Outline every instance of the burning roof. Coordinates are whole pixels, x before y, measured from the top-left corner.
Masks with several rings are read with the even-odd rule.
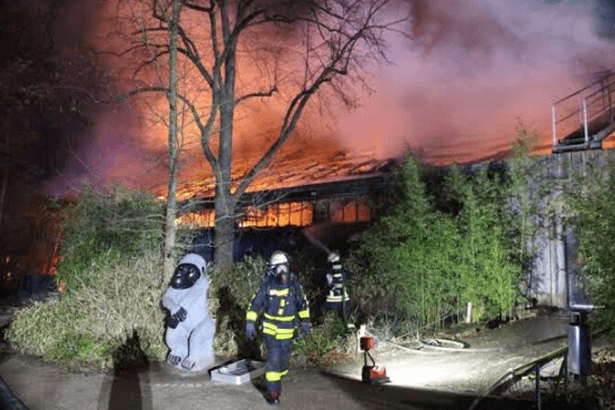
[[[321,152],[314,152],[314,154],[293,152],[281,155],[275,159],[272,164],[261,172],[247,189],[247,193],[252,193],[285,190],[296,190],[302,187],[362,180],[381,177],[395,165],[397,161],[393,159],[377,159],[369,152],[348,153],[341,151],[335,151],[325,155]],[[183,178],[177,190],[177,197],[179,201],[210,198],[214,196],[214,179],[212,175],[202,175],[206,172],[201,172],[202,177],[195,173],[188,179]],[[239,182],[238,175],[243,175],[248,168],[243,164],[235,168],[235,182]]]
[[[391,159],[377,159],[369,152],[349,153],[338,150],[325,151],[324,146],[322,150],[311,150],[312,154],[308,153],[288,152],[280,154],[271,165],[261,172],[243,195],[241,201],[243,209],[240,213],[239,226],[275,227],[291,225],[306,226],[318,220],[343,221],[347,222],[366,221],[372,217],[367,202],[368,195],[389,191],[393,185],[393,179],[390,171],[398,161]],[[214,177],[201,172],[194,172],[189,178],[183,177],[177,191],[178,201],[189,201],[195,205],[183,209],[192,209],[178,218],[178,223],[204,227],[213,226],[214,211],[213,213]],[[234,175],[242,175],[248,170],[248,166],[236,166]],[[315,205],[324,198],[326,205]],[[238,183],[237,176],[233,182]]]

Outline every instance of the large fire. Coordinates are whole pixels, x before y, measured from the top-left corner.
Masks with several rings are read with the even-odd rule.
[[[314,221],[314,210],[315,204],[311,202],[283,202],[261,207],[250,206],[242,210],[238,217],[238,227],[272,227],[295,226],[310,226]],[[326,204],[327,220],[333,222],[364,222],[370,220],[372,213],[367,203],[368,197],[359,197],[361,198],[338,199]],[[184,214],[178,217],[176,221],[178,225],[206,228],[213,227],[214,223],[215,211],[207,209]]]
[[[569,2],[504,1],[480,0],[465,1],[433,0],[413,3],[426,5],[413,32],[418,43],[409,45],[407,37],[391,41],[391,65],[378,70],[365,80],[375,91],[360,95],[361,108],[347,114],[337,105],[328,106],[333,116],[322,116],[321,106],[314,103],[303,117],[297,130],[271,163],[248,188],[249,194],[357,180],[379,174],[407,145],[422,150],[425,162],[437,166],[483,161],[510,155],[518,118],[541,135],[534,155],[547,155],[552,153],[550,103],[586,84],[586,74],[596,67],[614,67],[613,43],[611,38],[596,36],[592,28],[593,19],[584,8]],[[152,114],[153,120],[137,123],[131,110],[111,110],[98,114],[96,127],[83,135],[89,143],[73,156],[79,168],[97,171],[104,183],[120,179],[166,198],[166,154],[168,107],[167,99],[148,96],[134,105]],[[320,220],[361,222],[373,218],[368,196],[339,194],[320,202],[311,199],[287,200],[282,195],[267,203],[256,201],[237,210],[239,227],[307,226]],[[278,130],[288,96],[283,94],[280,103],[267,98],[243,105],[236,116],[233,173],[236,184],[267,147]],[[214,197],[214,177],[201,149],[198,135],[184,110],[182,119],[180,182],[176,198],[181,201]],[[106,7],[94,21],[79,17],[74,20],[92,22],[89,41],[96,50],[118,52],[130,45],[111,35],[117,32],[122,40],[135,29],[124,27],[115,17],[124,9],[126,21],[140,13],[136,8],[150,2],[105,2]],[[12,268],[10,276],[20,270],[54,275],[59,258],[59,240],[55,231],[41,236],[43,225],[31,223],[34,239],[29,250],[3,258],[3,264]],[[240,93],[269,89],[275,79],[270,62],[244,51],[239,60],[237,86]],[[143,55],[116,59],[109,52],[100,54],[100,61],[108,66],[124,91],[134,88],[134,68],[143,63]],[[197,73],[187,70],[180,87],[207,111],[208,93]],[[177,223],[203,227],[214,226],[213,207],[178,216]],[[81,187],[84,171],[66,168],[56,183],[69,186],[52,190],[56,196]],[[139,73],[140,84],[157,85],[167,82],[164,64]],[[283,69],[281,77],[292,81],[293,59],[288,56],[278,62]],[[26,212],[27,221],[43,220],[44,209],[34,207]],[[603,148],[615,148],[615,133],[604,139]],[[201,24],[183,20],[192,29]]]
[[[314,221],[315,213],[323,216],[317,217],[336,222],[357,222],[370,220],[371,216],[368,197],[364,195],[339,196],[317,205],[315,200],[289,201],[284,199],[284,189],[303,187],[307,190],[312,186],[343,181],[349,181],[378,175],[385,168],[391,164],[391,160],[375,160],[370,152],[351,154],[333,150],[327,153],[324,146],[320,150],[316,149],[302,155],[295,155],[287,150],[268,168],[258,176],[254,183],[248,188],[248,192],[255,193],[267,191],[280,190],[279,195],[265,203],[259,203],[257,194],[255,204],[250,204],[239,211],[238,222],[239,227],[255,226],[259,227],[300,226],[308,226]],[[214,178],[203,171],[199,172],[192,171],[189,176],[184,178],[177,192],[178,201],[214,198]],[[191,213],[182,215],[177,219],[178,224],[211,227],[214,221],[214,212],[210,209],[204,209]],[[165,196],[167,191],[160,187],[159,195]],[[318,206],[326,209],[314,209]]]
[[[578,50],[610,50],[611,46],[604,41],[580,36],[571,39],[560,34],[559,27],[568,27],[568,16],[583,17],[585,11],[563,5],[531,5],[531,13],[521,12],[516,2],[502,3],[493,9],[489,0],[474,0],[471,14],[464,1],[434,1],[422,2],[427,8],[413,10],[417,44],[408,44],[408,38],[390,38],[392,64],[364,79],[377,90],[370,97],[359,88],[361,107],[343,121],[344,113],[340,106],[328,106],[332,116],[323,115],[322,107],[314,103],[301,119],[299,127],[270,166],[248,187],[248,192],[258,192],[360,178],[377,172],[388,158],[402,155],[406,144],[422,150],[425,162],[439,166],[480,161],[510,156],[517,120],[521,118],[540,134],[538,154],[550,153],[550,102],[585,82],[566,63],[573,60],[578,63],[586,58],[597,64],[597,53],[583,57]],[[284,94],[280,83],[279,94],[240,105],[234,125],[233,177],[236,183],[264,152],[278,131],[289,94]],[[198,133],[185,110],[182,115],[182,161],[177,199],[181,201],[210,198],[214,196],[214,181],[209,164],[204,160]],[[238,95],[270,89],[274,81],[284,78],[289,82],[300,68],[290,55],[279,55],[275,65],[284,75],[274,76],[272,60],[248,51],[264,37],[247,38],[238,61]],[[279,197],[276,204],[255,204],[240,209],[240,226],[269,226],[306,225],[313,221],[317,212],[313,201],[287,201]],[[162,165],[149,173],[138,174],[137,170],[146,168],[135,155],[121,155],[122,148],[114,146],[112,172],[103,176],[106,180],[136,178],[138,186],[166,197],[166,174]],[[140,149],[163,157],[166,153],[168,104],[165,98],[148,99],[140,106],[152,111],[154,119],[140,129],[137,143]],[[130,45],[109,34],[122,31],[115,20],[106,21],[122,10],[127,21],[136,16],[149,16],[139,5],[147,3],[129,2],[124,7],[108,6],[95,30],[96,38],[91,41],[102,49],[124,50]],[[188,65],[182,65],[180,91],[193,98],[201,112],[207,112],[209,92],[200,75]],[[368,205],[362,198],[345,198],[328,213],[330,220],[365,220],[371,217]],[[132,87],[134,68],[143,63],[143,55],[104,60],[114,70],[123,86]],[[145,84],[164,84],[167,78],[165,64],[139,70],[139,79]],[[194,32],[202,50],[208,50],[202,22],[186,11],[181,23]],[[213,211],[205,209],[194,215],[182,215],[177,222],[212,226]],[[94,140],[109,141],[108,132],[102,129]],[[599,52],[600,60],[610,62],[612,53]],[[575,23],[583,28],[592,21],[575,18]],[[289,48],[288,38],[275,39]],[[166,32],[160,30],[158,39],[166,40]],[[544,20],[550,27],[533,27]],[[432,38],[423,50],[419,43]],[[572,12],[557,14],[558,9]]]

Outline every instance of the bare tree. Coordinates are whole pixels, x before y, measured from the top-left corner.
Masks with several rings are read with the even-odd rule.
[[[164,274],[163,283],[167,283],[174,272],[177,228],[176,223],[178,208],[176,196],[177,186],[177,173],[184,127],[179,125],[180,117],[179,98],[178,93],[180,78],[180,68],[177,61],[178,53],[179,26],[180,16],[183,4],[182,0],[154,0],[153,3],[131,0],[119,3],[124,6],[122,19],[128,17],[129,25],[135,28],[132,34],[138,36],[133,46],[119,55],[136,52],[142,60],[133,69],[132,76],[135,80],[146,65],[150,69],[147,74],[152,84],[145,86],[142,81],[137,81],[138,85],[127,94],[132,96],[147,93],[161,93],[165,95],[168,106],[168,118],[155,107],[150,107],[150,114],[153,114],[157,122],[163,123],[168,132],[167,145],[168,178],[167,185],[168,192],[165,213],[164,247],[163,251],[164,265]],[[165,50],[162,54],[157,52],[162,43]],[[150,27],[153,21],[158,21],[158,26],[154,28]],[[155,32],[157,36],[147,35],[151,32]]]
[[[269,165],[277,152],[292,135],[308,104],[325,84],[330,92],[349,103],[348,85],[341,79],[360,72],[363,64],[372,59],[384,58],[384,33],[406,19],[393,20],[388,13],[391,0],[184,0],[178,20],[167,18],[163,10],[167,10],[159,0],[152,0],[149,25],[139,30],[138,35],[153,38],[160,33],[174,30],[172,21],[180,21],[177,26],[178,54],[189,62],[203,86],[196,91],[176,94],[192,117],[199,136],[200,147],[215,176],[215,262],[223,268],[232,264],[232,250],[239,199],[261,170]],[[273,98],[283,102],[285,106],[277,134],[244,175],[234,175],[232,151],[237,110],[239,106],[253,100]],[[237,82],[248,71],[245,54],[246,49],[254,62],[259,55],[267,68],[266,81],[258,83],[252,89],[245,89],[248,81]],[[157,51],[143,61],[143,67],[167,56],[171,59],[172,42],[149,40],[148,47]],[[161,92],[171,96],[171,87],[161,84],[140,88],[138,92]]]
[[[182,5],[181,0],[171,0],[171,18],[165,20],[169,27],[169,91],[167,95],[169,106],[169,117],[168,144],[169,166],[170,170],[169,175],[165,227],[164,266],[164,272],[165,280],[169,280],[172,275],[174,268],[174,263],[173,252],[176,240],[176,227],[175,223],[177,212],[176,194],[177,182],[177,169],[178,155],[177,144],[178,122],[177,71],[177,65],[179,21]]]

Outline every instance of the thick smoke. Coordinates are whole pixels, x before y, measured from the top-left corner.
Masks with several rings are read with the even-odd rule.
[[[57,176],[46,184],[45,191],[48,195],[61,196],[80,192],[83,184],[87,183],[99,188],[108,185],[112,182],[119,181],[126,187],[147,189],[152,185],[152,181],[164,181],[166,177],[163,173],[164,155],[150,151],[140,143],[136,136],[141,135],[141,124],[136,120],[136,116],[130,113],[130,108],[124,105],[125,113],[118,111],[103,112],[98,114],[94,125],[88,128],[86,133],[81,134],[80,138],[89,139],[88,143],[82,143],[80,148],[70,151],[72,160]]]
[[[61,123],[62,132],[55,135],[52,145],[60,147],[47,155],[69,159],[62,162],[55,160],[56,169],[43,184],[43,190],[46,195],[64,196],[80,192],[82,185],[87,183],[100,187],[120,180],[125,186],[147,188],[149,182],[164,179],[159,166],[164,160],[164,147],[151,147],[144,136],[147,132],[133,105],[127,102],[111,102],[118,93],[119,83],[115,67],[105,64],[108,48],[95,42],[99,35],[98,31],[108,11],[118,6],[104,0],[81,1],[77,0],[21,0],[30,7],[33,13],[52,10],[48,31],[51,35],[59,59],[94,60],[100,71],[97,78],[94,74],[86,75],[75,69],[75,77],[67,90],[73,90],[78,95],[89,95],[92,103],[83,107],[83,124],[69,129]],[[105,40],[110,33],[104,32]]]
[[[304,141],[311,133],[331,140],[330,149],[337,149],[337,144],[348,150],[375,150],[374,154],[382,158],[402,155],[407,145],[422,152],[427,161],[438,164],[479,160],[507,151],[517,137],[516,130],[520,123],[540,134],[540,146],[548,148],[551,142],[551,103],[596,79],[596,73],[615,67],[615,6],[608,0],[575,1],[571,0],[398,0],[395,18],[409,12],[412,17],[405,37],[390,33],[388,56],[393,65],[384,64],[371,80],[375,93],[353,112],[337,111],[336,137],[314,125],[326,122],[316,110],[304,116],[297,134]],[[164,169],[148,158],[164,158],[166,133],[163,127],[150,128],[141,126],[126,109],[119,118],[113,113],[101,113],[92,132],[83,135],[89,145],[80,149],[70,170],[70,177],[61,181],[64,185],[90,178],[87,170],[98,170],[101,179],[132,179],[135,186],[150,187],[153,181],[164,181]],[[264,107],[238,116],[236,128],[237,157],[262,151],[278,128],[279,118],[272,118],[274,113],[282,114],[281,107]],[[72,40],[87,41],[97,24],[81,24],[95,14],[85,8],[83,2],[69,2],[66,7],[64,24],[75,28],[74,36],[70,31],[58,33],[58,40],[71,45]],[[196,166],[203,175],[209,171],[197,141],[191,143],[193,162],[187,158],[184,170],[196,175]],[[66,189],[54,184],[54,193]],[[240,74],[239,84],[250,81]]]
[[[596,19],[596,33],[602,38],[610,40],[615,40],[615,5],[612,0],[596,0],[594,11]]]
[[[423,152],[426,159],[435,163],[463,162],[484,158],[509,149],[516,138],[516,129],[520,122],[539,133],[541,146],[550,144],[550,111],[552,102],[595,80],[595,73],[614,67],[613,25],[615,21],[612,4],[607,1],[576,1],[542,2],[533,0],[425,0],[413,2],[413,17],[412,40],[391,37],[392,48],[390,54],[394,65],[382,68],[376,87],[378,91],[366,106],[341,120],[340,127],[349,146],[356,146],[359,141],[366,144],[379,143],[381,156],[399,156],[406,144]]]

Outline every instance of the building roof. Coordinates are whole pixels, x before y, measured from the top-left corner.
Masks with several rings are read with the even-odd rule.
[[[277,198],[284,197],[289,201],[303,200],[324,196],[360,195],[389,188],[391,183],[391,170],[399,162],[395,159],[375,159],[371,153],[346,153],[339,150],[325,154],[318,152],[299,155],[291,153],[276,158],[272,164],[260,173],[246,191],[244,201],[251,203],[255,196]],[[214,197],[214,176],[207,176],[201,179],[192,177],[179,185],[177,191],[177,198],[181,201],[210,199]],[[241,174],[246,171],[238,166],[235,174]]]

